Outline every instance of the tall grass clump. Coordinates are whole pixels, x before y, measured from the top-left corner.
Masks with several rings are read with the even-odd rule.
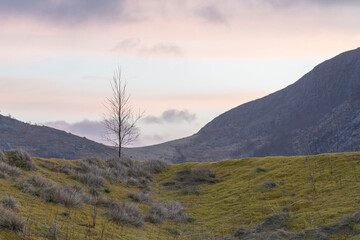
[[[37,196],[45,200],[45,201],[63,205],[68,208],[76,209],[81,207],[83,203],[83,195],[77,191],[67,184],[59,186],[51,182],[47,182],[46,180],[41,177],[37,175],[32,175],[25,180],[17,184],[17,187],[23,191],[23,192]]]
[[[21,170],[19,168],[15,167],[13,167],[9,165],[5,162],[0,162],[0,178],[5,178],[12,177],[16,178],[20,176],[21,174]]]
[[[10,230],[19,233],[23,233],[25,228],[25,221],[20,218],[10,211],[0,206],[0,229],[6,230]]]
[[[10,165],[18,167],[22,169],[30,171],[35,170],[35,166],[34,162],[28,153],[22,150],[9,150],[11,151],[6,151],[6,155],[8,159],[8,161]]]
[[[116,224],[131,226],[139,228],[141,228],[144,224],[143,216],[141,212],[137,206],[133,204],[127,204],[123,202],[123,203],[119,204],[114,202],[107,213],[108,218],[113,222],[118,223]]]
[[[2,207],[3,207],[7,209],[14,209],[18,208],[19,205],[16,200],[13,196],[5,196],[1,199],[1,203]]]
[[[140,192],[131,192],[127,194],[127,197],[133,201],[134,202],[145,204],[151,204],[153,201],[148,194]]]
[[[159,202],[150,208],[146,217],[147,220],[152,223],[161,223],[166,220],[170,219],[179,222],[184,222],[188,221],[189,217],[188,216],[184,211],[184,209],[182,205],[178,202],[167,203],[165,202]]]
[[[3,162],[8,163],[8,159],[5,153],[3,152],[5,151],[0,150],[0,162]]]

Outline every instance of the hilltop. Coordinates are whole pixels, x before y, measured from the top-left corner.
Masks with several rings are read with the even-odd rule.
[[[0,160],[0,211],[7,216],[17,216],[12,224],[13,230],[8,230],[8,218],[0,218],[0,239],[182,239],[270,239],[280,239],[358,239],[360,226],[360,181],[359,177],[360,153],[325,154],[313,156],[251,158],[205,163],[187,163],[166,165],[160,162],[142,163],[129,160],[123,160],[117,163],[110,160],[104,161],[95,159],[81,160],[69,160],[34,158],[32,164],[23,153],[21,160],[15,161],[17,155],[7,153],[9,160]],[[95,201],[97,208],[96,226],[92,227]],[[25,169],[16,170],[16,165]]]
[[[268,96],[243,104],[222,114],[207,124],[197,133],[190,137],[153,146],[128,150],[138,159],[146,159],[149,155],[154,159],[165,159],[172,162],[213,161],[235,158],[285,155],[286,156],[324,153],[329,152],[359,151],[360,142],[360,48],[341,54],[320,64],[293,84]]]
[[[114,149],[108,146],[86,139],[86,138],[77,136],[67,132],[44,126],[38,126],[22,122],[13,118],[0,115],[0,149],[8,150],[20,148],[29,152],[32,156],[36,156],[48,158],[80,159],[89,157],[108,158],[116,155]]]

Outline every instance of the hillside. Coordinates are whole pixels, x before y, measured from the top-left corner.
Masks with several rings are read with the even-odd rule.
[[[281,90],[260,99],[243,104],[220,115],[206,125],[197,133],[190,137],[154,146],[130,150],[136,159],[145,159],[150,155],[153,159],[162,158],[173,162],[212,161],[235,158],[268,156],[316,154],[330,152],[336,152],[355,151],[359,150],[360,140],[360,48],[339,55],[320,64],[293,84]]]
[[[6,170],[4,162],[0,164],[0,198],[2,215],[5,208],[22,221],[24,228],[18,233],[7,229],[4,223],[5,219],[0,216],[0,239],[7,239],[51,239],[217,239],[258,239],[281,239],[327,239],[358,239],[360,227],[360,181],[360,153],[340,153],[309,156],[252,158],[205,163],[193,163],[173,164],[166,166],[157,162],[152,164],[123,161],[110,167],[118,171],[110,171],[107,166],[112,162],[95,160],[66,160],[34,158],[35,168],[19,172]],[[92,228],[94,196],[96,196],[97,208],[96,226]],[[12,208],[8,196],[13,196],[18,206]],[[23,161],[6,160],[10,165],[19,164]],[[129,210],[133,218],[124,217]],[[92,191],[90,186],[95,187],[97,194]],[[56,195],[61,189],[62,195]],[[14,157],[8,154],[10,160]]]
[[[59,130],[44,126],[39,126],[28,124],[6,116],[0,115],[0,149],[8,150],[20,148],[25,150],[33,156],[36,156],[48,158],[56,158],[75,159],[86,158],[91,156],[101,158],[108,158],[116,155],[113,149],[109,147],[81,137]]]

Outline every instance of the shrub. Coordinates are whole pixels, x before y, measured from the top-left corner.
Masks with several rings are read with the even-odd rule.
[[[7,151],[6,154],[10,165],[18,167],[25,170],[29,170],[30,171],[35,169],[35,165],[33,161],[28,153],[22,150],[10,150],[12,151]]]
[[[82,195],[74,191],[69,185],[65,185],[60,187],[55,185],[52,185],[40,191],[40,197],[49,202],[60,204],[68,208],[76,209],[81,207],[83,203],[83,200]]]
[[[15,167],[13,167],[9,165],[5,162],[0,162],[0,178],[8,178],[9,176],[14,177],[19,177],[21,174],[21,170],[19,168]]]
[[[262,188],[265,189],[271,189],[276,187],[278,185],[272,181],[264,181],[262,184]]]
[[[55,203],[60,204],[68,208],[72,208],[74,209],[82,207],[83,199],[82,194],[73,189],[70,185],[59,186],[47,181],[41,177],[37,175],[33,175],[24,181],[17,184],[17,187],[21,189],[23,192],[38,196],[46,201]]]
[[[172,202],[174,203],[170,203],[166,204],[166,205],[168,212],[168,218],[177,221],[185,221],[187,217],[187,216],[183,210],[183,206],[178,202]]]
[[[108,198],[106,196],[100,195],[97,199],[97,205],[107,207],[111,206],[111,205],[113,202]]]
[[[18,204],[16,200],[13,196],[5,196],[1,201],[3,207],[9,209],[14,209],[18,208]]]
[[[161,223],[166,220],[167,216],[167,210],[165,206],[158,204],[150,208],[146,217],[146,221],[147,219],[149,222],[157,224],[157,223]]]
[[[131,192],[127,194],[127,197],[131,199],[134,202],[146,204],[151,204],[153,200],[151,199],[149,195],[141,192]]]
[[[75,178],[75,179],[87,185],[87,186],[96,188],[105,187],[106,185],[102,176],[94,174],[93,172],[88,172],[90,173],[79,173],[73,177]]]
[[[152,160],[147,162],[146,161],[147,166],[149,169],[151,173],[156,174],[160,173],[166,170],[166,169],[168,165],[169,164],[165,162],[160,160]]]
[[[107,215],[111,221],[115,222],[115,223],[129,226],[133,226],[139,228],[143,226],[144,222],[142,214],[138,207],[136,205],[132,204],[129,205],[125,203],[120,204],[116,203],[113,203],[110,209],[107,213]]]
[[[4,209],[5,208],[0,207],[0,229],[5,229],[13,231],[18,233],[22,233],[24,231],[25,227],[25,221],[18,217],[8,210]]]
[[[58,226],[56,222],[55,221],[52,225],[44,224],[44,229],[41,233],[41,236],[47,239],[54,240],[62,239],[58,236],[62,233],[62,231]]]
[[[0,162],[3,162],[8,163],[8,159],[5,153],[3,152],[5,151],[0,150]]]
[[[160,223],[167,219],[170,219],[178,222],[182,222],[187,221],[188,217],[186,213],[183,210],[183,209],[182,205],[178,202],[173,202],[171,203],[158,203],[150,208],[148,213],[146,217],[147,220],[153,223]]]

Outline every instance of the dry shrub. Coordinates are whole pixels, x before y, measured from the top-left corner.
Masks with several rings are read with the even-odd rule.
[[[5,153],[3,152],[5,151],[0,150],[0,162],[3,162],[8,163],[8,159]]]
[[[96,175],[95,173],[91,172],[87,173],[77,173],[79,174],[73,176],[76,180],[81,182],[85,184],[90,187],[98,188],[105,187],[106,185],[104,179],[101,175]]]
[[[156,204],[150,208],[146,217],[146,220],[150,222],[155,224],[160,223],[161,223],[167,219],[167,210],[165,206],[160,204]]]
[[[151,173],[156,174],[160,173],[165,171],[168,166],[168,163],[165,162],[160,160],[150,160],[152,161],[145,162],[145,163],[147,167],[150,171]]]
[[[151,207],[146,217],[147,220],[153,223],[161,223],[166,220],[168,219],[173,220],[179,222],[184,222],[188,220],[188,215],[184,212],[184,208],[182,206],[179,202],[174,202],[170,203],[158,203]]]
[[[134,202],[145,204],[151,204],[153,201],[148,194],[147,194],[140,192],[131,192],[127,194],[127,197],[133,201]]]
[[[39,197],[49,202],[60,204],[68,208],[76,209],[81,207],[83,202],[83,198],[82,194],[73,189],[70,185],[66,185],[60,186],[47,181],[41,177],[37,175],[32,175],[25,180],[17,184],[17,187],[21,189],[23,192],[31,194]]]
[[[16,200],[13,196],[6,196],[2,198],[1,203],[4,208],[9,209],[14,209],[18,208],[19,205]]]
[[[4,229],[13,231],[19,233],[20,233],[24,232],[25,226],[25,221],[20,218],[8,210],[3,208],[4,207],[0,207],[0,229]]]
[[[18,167],[22,169],[32,171],[30,170],[35,170],[35,165],[32,159],[28,153],[22,150],[10,150],[12,151],[7,151],[6,154],[10,165]]]
[[[0,178],[4,178],[13,177],[15,178],[20,176],[21,174],[21,170],[19,168],[15,167],[13,167],[9,165],[5,162],[0,162]]]
[[[137,227],[137,228],[141,228],[144,224],[143,216],[141,212],[137,206],[133,204],[129,205],[123,202],[122,204],[114,203],[112,205],[107,213],[107,215],[111,221],[112,221],[118,224]]]

